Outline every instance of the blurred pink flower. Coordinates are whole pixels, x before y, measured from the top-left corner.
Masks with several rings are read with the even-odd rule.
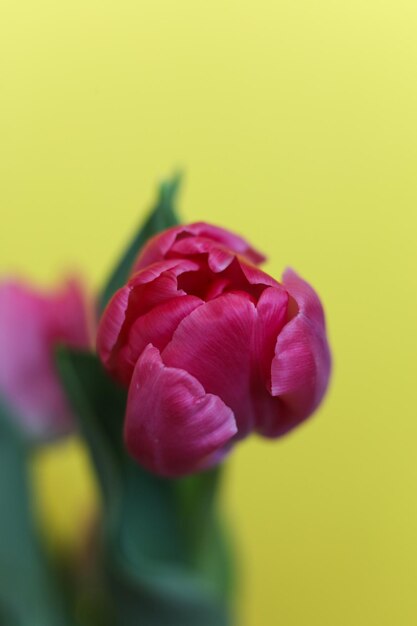
[[[54,348],[61,343],[74,348],[88,348],[91,342],[91,333],[88,304],[80,284],[74,280],[70,280],[54,292],[42,293],[20,282],[9,280],[5,280],[0,283],[0,393],[16,415],[22,428],[29,436],[37,438],[49,438],[70,430],[73,424],[73,416],[60,383],[54,362]]]
[[[124,432],[127,449],[143,466],[156,473],[167,476],[180,476],[209,467],[222,459],[236,441],[255,431],[266,437],[279,437],[295,427],[315,410],[324,396],[330,375],[330,354],[326,336],[324,314],[319,298],[311,287],[291,270],[286,270],[281,284],[258,268],[264,257],[238,236],[214,226],[198,223],[169,229],[151,239],[139,255],[128,283],[115,294],[106,309],[100,322],[97,345],[99,354],[107,370],[129,389]]]

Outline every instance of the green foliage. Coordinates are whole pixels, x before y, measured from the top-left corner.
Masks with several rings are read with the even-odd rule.
[[[101,314],[114,293],[125,283],[128,277],[132,266],[138,252],[150,237],[167,228],[178,224],[178,219],[176,215],[175,208],[176,197],[180,184],[180,176],[176,175],[170,180],[166,180],[160,185],[158,198],[155,205],[144,224],[139,229],[137,233],[122,255],[103,290],[99,298],[98,309]]]
[[[5,403],[0,402],[0,500],[1,504],[0,525],[0,624],[6,626],[67,626],[72,623],[65,615],[64,606],[55,584],[55,580],[41,547],[32,516],[27,469],[28,450],[25,443],[15,425],[17,420]]]
[[[63,383],[80,419],[80,425],[89,445],[102,489],[104,502],[104,522],[105,564],[109,589],[114,602],[114,623],[121,626],[189,626],[225,626],[229,623],[223,573],[224,567],[224,547],[221,543],[215,508],[214,488],[217,481],[218,469],[184,480],[168,480],[150,474],[129,458],[124,450],[122,438],[125,392],[108,379],[96,355],[60,349],[57,360]],[[207,568],[207,555],[212,563]]]
[[[218,469],[180,480],[167,480],[148,473],[128,456],[123,445],[123,425],[127,392],[109,379],[96,355],[62,348],[57,351],[57,365],[69,399],[79,419],[81,431],[89,447],[103,496],[103,567],[106,576],[107,594],[112,603],[107,615],[110,626],[227,626],[231,623],[228,611],[228,594],[230,587],[228,552],[216,510],[216,499],[220,473]],[[122,256],[99,299],[99,311],[103,310],[115,291],[125,283],[138,252],[148,239],[160,231],[177,223],[174,206],[179,177],[161,184],[158,200],[155,207]]]

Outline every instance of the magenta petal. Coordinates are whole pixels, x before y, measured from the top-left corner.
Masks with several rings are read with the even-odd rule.
[[[172,227],[150,238],[140,252],[133,266],[133,272],[137,271],[162,260],[165,256],[173,244],[180,233],[184,232],[185,227],[181,225]]]
[[[266,259],[263,255],[254,249],[242,238],[224,229],[201,222],[195,224],[175,226],[151,238],[144,247],[140,253],[134,265],[134,271],[138,270],[163,259],[178,237],[194,236],[207,238],[219,243],[234,252],[246,257],[251,262],[257,264],[261,263]]]
[[[242,259],[239,259],[239,265],[247,281],[252,285],[261,285],[273,287],[282,288],[279,282],[269,275],[253,265],[246,264]]]
[[[291,427],[307,417],[315,410],[321,401],[327,388],[331,369],[331,360],[325,332],[303,315],[299,314],[287,324],[278,337],[275,354],[271,370],[271,392],[273,396],[279,397],[285,407],[285,411],[291,418]]]
[[[265,390],[270,389],[271,381],[271,364],[275,354],[275,348],[278,334],[280,333],[285,324],[287,316],[289,296],[287,292],[282,286],[278,285],[277,287],[267,287],[262,293],[258,301],[256,309],[258,316],[256,327],[255,340],[255,351],[257,356]]]
[[[255,419],[251,394],[254,355],[252,345],[257,313],[251,300],[231,293],[222,295],[200,306],[181,322],[174,334],[172,339],[163,352],[161,357],[168,366],[184,369],[201,382],[207,392],[217,395],[233,410],[239,430],[238,437],[243,437],[252,429]]]
[[[208,290],[206,291],[205,298],[208,301],[217,297],[220,295],[230,287],[231,281],[227,278],[223,277],[212,281],[210,285]]]
[[[256,416],[256,431],[265,436],[275,437],[283,434],[299,421],[297,417],[292,416],[282,400],[271,395],[271,365],[275,355],[277,337],[282,330],[287,320],[289,296],[287,292],[283,287],[267,287],[261,295],[257,305],[258,319],[256,329],[256,336],[255,348],[258,355],[260,376],[253,390],[253,399]]]
[[[127,447],[131,455],[149,471],[168,477],[177,477],[203,469],[218,461],[224,449],[236,433],[236,425],[233,413],[220,398],[206,392],[198,380],[183,370],[165,366],[157,349],[150,344],[144,351],[135,368],[128,396],[124,435]]]
[[[308,283],[298,276],[296,272],[290,268],[287,268],[283,275],[283,284],[293,298],[297,302],[299,310],[307,316],[310,320],[324,328],[325,324],[325,319],[323,309],[319,297],[309,283]]]
[[[194,274],[199,267],[197,263],[184,259],[176,260],[163,261],[138,272],[129,280],[128,285],[131,291],[128,304],[129,310],[133,312],[135,317],[145,314],[153,308],[167,301],[180,296],[185,296],[186,292],[178,286],[178,280],[183,274]]]
[[[272,395],[258,394],[257,399],[258,416],[257,429],[263,436],[276,437],[285,434],[314,412],[321,401],[327,388],[330,375],[331,359],[324,326],[324,315],[319,298],[311,287],[291,270],[287,270],[284,275],[284,285],[291,297],[288,306],[293,317],[286,324],[278,334],[271,366],[270,382],[269,389]]]
[[[190,229],[194,235],[211,239],[221,244],[225,247],[245,257],[252,263],[259,264],[265,261],[265,256],[255,249],[251,247],[245,239],[225,229],[202,222],[191,224]]]
[[[112,351],[117,342],[121,329],[125,319],[130,292],[129,286],[124,286],[115,293],[109,302],[102,317],[98,328],[97,337],[97,351],[104,364],[108,366]]]
[[[273,394],[281,397],[293,414],[298,414],[302,419],[314,411],[322,400],[329,382],[331,367],[331,356],[325,329],[325,316],[320,300],[313,288],[292,270],[288,269],[284,274],[284,285],[297,303],[299,310],[298,314],[287,324],[278,338],[275,356],[272,366],[272,384],[271,389]]]
[[[69,279],[65,282],[55,291],[49,294],[45,298],[50,301],[50,306],[44,308],[45,324],[48,329],[48,338],[51,343],[65,342],[70,344],[72,348],[84,349],[92,346],[92,341],[95,330],[95,322],[93,314],[93,306],[89,299],[81,281],[75,277]]]
[[[133,323],[125,344],[118,350],[116,374],[118,379],[128,384],[131,378],[137,360],[146,346],[151,343],[161,352],[171,339],[179,323],[197,307],[203,304],[202,300],[194,296],[181,296],[159,305],[140,317]]]
[[[180,240],[175,243],[170,250],[170,254],[174,253],[183,256],[192,256],[198,254],[208,254],[208,265],[211,271],[215,273],[221,272],[228,267],[235,258],[235,254],[229,249],[213,241],[213,240],[201,237],[190,237]]]
[[[0,392],[8,404],[13,408],[25,431],[32,436],[42,438],[60,434],[70,430],[73,424],[73,416],[60,383],[54,361],[54,349],[59,343],[78,348],[87,348],[90,342],[89,335],[87,305],[81,286],[75,281],[70,281],[57,291],[49,293],[40,293],[23,284],[8,281],[0,284]]]
[[[127,284],[116,292],[108,304],[101,318],[97,335],[97,351],[104,364],[118,380],[127,384],[133,370],[134,362],[125,367],[130,352],[126,345],[131,326],[135,319],[144,315],[159,305],[176,298],[185,297],[185,292],[178,288],[178,276],[185,272],[191,272],[199,267],[195,262],[184,260],[168,260],[153,265],[134,274]]]
[[[199,269],[198,263],[188,259],[165,259],[145,267],[134,272],[128,283],[129,286],[134,287],[150,283],[154,281],[163,274],[168,272],[175,277],[185,272],[195,271]]]

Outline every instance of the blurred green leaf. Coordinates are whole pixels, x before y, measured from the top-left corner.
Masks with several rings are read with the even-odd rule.
[[[57,353],[57,364],[65,389],[80,422],[80,428],[88,443],[101,487],[104,501],[106,539],[125,547],[130,559],[148,557],[164,560],[178,560],[184,553],[184,542],[180,540],[183,535],[178,523],[176,496],[173,481],[168,481],[148,473],[133,461],[125,452],[122,435],[126,398],[126,393],[107,376],[99,360],[94,354],[60,348]]]
[[[186,513],[177,494],[181,481],[167,480],[148,473],[132,461],[127,458],[125,480],[126,490],[118,540],[109,554],[109,562],[113,592],[116,599],[117,624],[126,626],[227,626],[230,622],[227,594],[219,589],[219,552],[215,550],[210,554],[211,564],[215,561],[215,573],[203,560],[207,555],[205,548],[211,549],[215,547],[211,540],[212,525],[209,517],[200,528],[194,527],[191,538],[189,531],[194,522],[199,523],[192,510]],[[196,534],[201,540],[195,541]],[[196,492],[197,498],[203,495]]]
[[[126,393],[109,379],[95,355],[61,348],[58,353],[57,362],[64,385],[80,420],[81,427],[89,444],[102,488],[105,505],[105,557],[111,596],[114,600],[115,623],[120,626],[222,626],[230,623],[227,607],[225,546],[217,520],[215,509],[219,469],[182,480],[168,480],[150,474],[133,461],[125,452],[122,435],[126,397]]]
[[[182,510],[181,517],[183,519],[191,563],[210,580],[216,588],[219,596],[230,599],[234,590],[234,574],[231,551],[231,542],[226,531],[225,524],[218,510],[219,494],[223,469],[220,465],[210,470],[178,480],[176,486],[179,502]]]
[[[116,622],[118,626],[231,626],[231,617],[226,602],[220,600],[207,583],[194,572],[180,568],[158,567],[153,569],[149,568],[146,572],[139,570],[130,570],[126,562],[121,562],[112,568],[112,591],[116,600]]]
[[[126,400],[126,392],[114,383],[106,374],[98,358],[92,353],[71,350],[60,346],[56,351],[56,363],[65,391],[79,421],[80,430],[88,445],[97,476],[105,510],[105,531],[111,533],[119,516],[122,487],[122,458],[123,454],[122,437],[122,426]]]
[[[62,599],[56,587],[56,582],[42,550],[32,517],[29,485],[27,471],[27,450],[25,442],[15,426],[17,420],[5,403],[0,400],[0,573],[0,623],[9,626],[66,626],[72,622],[65,614]]]
[[[163,181],[160,186],[158,198],[145,223],[141,226],[119,261],[104,288],[99,298],[98,307],[100,315],[115,292],[126,282],[135,259],[139,251],[150,237],[165,229],[178,224],[175,207],[176,197],[180,184],[181,176],[178,174],[170,180]]]

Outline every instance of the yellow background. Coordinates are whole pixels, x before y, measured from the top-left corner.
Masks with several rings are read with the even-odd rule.
[[[187,175],[181,204],[183,220],[205,219],[237,230],[269,255],[268,269],[277,276],[288,263],[314,284],[325,304],[335,363],[332,385],[326,403],[311,422],[284,440],[273,443],[254,439],[240,446],[229,465],[225,501],[241,552],[242,583],[239,602],[242,626],[414,626],[417,622],[417,435],[416,332],[417,6],[415,0],[210,0],[70,0],[2,0],[0,7],[0,143],[1,271],[17,272],[45,285],[73,266],[85,271],[92,286],[99,286],[154,195],[156,181],[179,166]],[[78,457],[70,444],[66,460],[42,463],[39,475],[49,474],[48,493],[58,488],[56,509],[62,512],[65,492],[75,498],[83,472],[74,470]],[[71,490],[60,485],[71,477]],[[84,501],[90,488],[82,487]]]

